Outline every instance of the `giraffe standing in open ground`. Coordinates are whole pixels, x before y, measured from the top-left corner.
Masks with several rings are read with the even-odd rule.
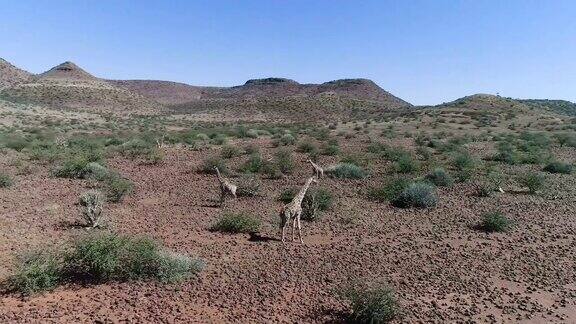
[[[293,220],[292,229],[292,241],[295,241],[294,232],[297,224],[298,230],[298,234],[300,238],[300,242],[304,244],[302,237],[300,219],[302,212],[302,202],[306,193],[308,189],[312,183],[317,183],[317,180],[315,176],[308,179],[297,195],[293,198],[291,202],[285,205],[280,211],[281,224],[282,232],[282,242],[285,243],[285,235],[286,227],[291,219]]]
[[[230,195],[231,196],[235,199],[237,198],[236,192],[237,190],[237,186],[232,183],[227,179],[221,176],[219,169],[215,166],[214,168],[216,172],[218,180],[219,180],[221,192],[220,199],[220,206],[223,206],[225,202],[226,195]]]
[[[310,159],[306,160],[311,164],[313,169],[313,173],[315,174],[318,179],[323,177],[324,175],[324,169],[317,164],[315,163]]]

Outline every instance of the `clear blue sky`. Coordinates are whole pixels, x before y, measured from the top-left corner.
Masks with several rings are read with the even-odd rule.
[[[248,79],[275,76],[291,78],[303,83],[317,83],[340,78],[359,77],[370,78],[392,93],[415,104],[434,104],[475,93],[499,93],[504,96],[527,98],[552,98],[576,101],[576,0],[449,0],[345,1],[336,0],[186,1],[56,1],[0,0],[0,57],[36,74],[69,59],[98,77],[122,79],[157,79],[178,81],[198,85],[228,86],[242,84]]]

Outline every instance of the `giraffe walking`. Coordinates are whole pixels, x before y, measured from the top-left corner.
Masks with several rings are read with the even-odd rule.
[[[292,226],[292,241],[295,241],[294,233],[296,225],[298,228],[298,233],[301,243],[305,243],[303,241],[301,230],[300,217],[302,213],[302,202],[306,193],[308,189],[312,183],[317,183],[317,180],[315,176],[308,179],[297,195],[293,198],[291,202],[285,205],[280,211],[281,224],[282,232],[282,242],[285,243],[285,237],[286,227],[291,219],[293,223]]]
[[[221,193],[220,196],[220,206],[224,206],[226,196],[229,195],[233,197],[235,200],[237,197],[236,193],[237,189],[237,186],[232,183],[221,175],[219,169],[215,166],[214,168],[216,172],[219,181]]]
[[[313,172],[318,179],[322,178],[324,175],[324,169],[310,159],[306,160],[312,165]]]

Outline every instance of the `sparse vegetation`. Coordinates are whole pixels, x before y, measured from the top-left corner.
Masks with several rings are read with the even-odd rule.
[[[259,231],[261,225],[261,221],[253,216],[249,214],[243,212],[239,213],[231,213],[227,212],[222,215],[218,220],[211,228],[212,231],[215,231],[229,233],[255,233]]]
[[[196,259],[166,251],[157,242],[145,237],[135,237],[121,236],[114,234],[98,234],[80,240],[75,243],[74,248],[65,258],[65,271],[67,277],[78,278],[87,278],[96,282],[155,279],[167,283],[180,281],[200,271],[203,266],[202,262]]]
[[[415,182],[407,186],[392,202],[394,206],[402,208],[428,208],[436,206],[438,199],[435,188],[431,185],[426,183],[420,182]]]
[[[447,171],[441,168],[437,168],[432,171],[426,175],[426,179],[436,186],[447,187],[452,185],[454,181]]]
[[[556,162],[551,162],[544,167],[543,170],[550,173],[570,174],[572,171],[573,167],[571,164],[554,161]]]
[[[255,153],[250,155],[247,161],[241,166],[240,171],[247,173],[257,173],[263,170],[265,163],[260,153]]]
[[[512,225],[512,222],[500,212],[496,211],[492,212],[486,213],[482,216],[482,222],[480,226],[481,229],[488,232],[505,232],[509,230]]]
[[[327,168],[325,171],[326,174],[335,178],[344,179],[361,179],[367,176],[367,172],[357,165],[350,163],[341,163],[331,168]]]
[[[9,175],[4,173],[0,173],[0,188],[7,188],[13,185],[13,183],[14,183],[12,179]]]
[[[241,197],[252,197],[257,196],[260,192],[261,186],[261,182],[256,177],[249,175],[243,175],[238,182],[237,195]]]
[[[59,283],[61,279],[62,266],[60,258],[47,250],[42,252],[35,252],[26,254],[18,258],[18,265],[14,274],[8,279],[8,288],[21,293],[25,295],[29,295],[40,292],[54,289]]]
[[[199,259],[194,259],[165,250],[157,243],[149,238],[121,236],[114,234],[95,234],[76,241],[70,250],[62,251],[47,251],[31,253],[19,259],[19,264],[14,275],[8,279],[9,288],[24,294],[31,294],[52,289],[65,282],[82,281],[87,280],[97,282],[155,279],[165,283],[179,282],[194,274],[198,273],[203,267],[203,263]]]
[[[241,152],[239,148],[233,145],[231,145],[227,144],[229,145],[224,145],[221,149],[221,154],[220,152],[221,157],[225,159],[229,159],[237,156],[240,155]]]
[[[533,194],[540,190],[544,187],[546,178],[544,176],[537,173],[532,172],[528,172],[518,177],[517,179],[520,185],[524,187],[528,188],[530,193]]]
[[[412,182],[411,180],[404,177],[398,177],[400,178],[395,178],[390,181],[383,186],[370,188],[367,195],[369,199],[380,202],[385,202],[392,201],[398,197]]]
[[[341,297],[349,302],[351,307],[352,311],[347,320],[350,323],[388,323],[397,317],[399,313],[399,305],[392,290],[385,286],[379,286],[375,287],[354,287],[346,288],[340,293]]]
[[[275,163],[279,171],[283,174],[287,174],[291,173],[294,168],[294,162],[292,157],[292,153],[290,150],[286,149],[280,149],[274,154]]]
[[[203,160],[202,164],[200,168],[201,172],[209,174],[216,174],[215,167],[217,167],[222,174],[224,174],[228,173],[228,169],[224,161],[224,160],[217,156],[212,156]]]
[[[419,166],[418,162],[409,155],[402,155],[402,156],[398,158],[396,162],[395,167],[396,172],[405,174],[412,173],[418,170]]]
[[[119,202],[123,200],[123,198],[133,190],[133,184],[130,180],[123,178],[119,175],[115,173],[111,173],[105,178],[104,183],[105,191],[108,201],[113,202]]]

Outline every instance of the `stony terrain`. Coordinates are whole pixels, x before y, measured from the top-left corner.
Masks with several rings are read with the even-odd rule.
[[[13,72],[0,93],[0,176],[8,176],[13,182],[0,189],[0,262],[6,266],[1,268],[0,323],[138,322],[343,323],[351,311],[350,304],[338,294],[350,282],[380,283],[392,289],[400,310],[392,322],[571,323],[576,321],[576,189],[573,172],[551,173],[543,169],[551,160],[572,166],[576,160],[576,123],[569,103],[519,100],[490,95],[473,95],[434,107],[413,107],[366,80],[343,80],[311,86],[280,78],[250,80],[245,85],[229,88],[196,87],[161,81],[108,81],[95,77],[69,62],[37,76]],[[67,281],[55,289],[26,296],[5,287],[18,265],[15,257],[36,249],[64,251],[79,237],[109,231],[121,234],[151,237],[175,252],[201,258],[207,264],[203,271],[182,283],[162,284],[153,280],[102,283]],[[361,179],[322,178],[314,188],[323,188],[332,195],[332,205],[316,220],[303,222],[304,244],[280,242],[279,196],[288,188],[298,188],[312,173],[307,158],[316,158],[320,166],[332,166],[340,162],[353,163],[368,173]],[[93,179],[70,179],[56,176],[55,169],[79,154],[102,152],[102,165],[129,180],[135,188],[122,201],[105,204],[106,228],[90,230],[83,225],[78,197],[82,192],[103,186]],[[430,208],[401,208],[371,196],[372,191],[400,178],[422,181],[435,168],[442,168],[455,179],[453,185],[433,187],[439,202]],[[215,175],[204,172],[206,162],[215,158],[228,167],[231,181],[239,183],[249,176],[261,184],[255,197],[242,197],[221,207],[218,203],[219,188]],[[209,230],[225,212],[250,214],[263,224],[252,234],[226,234]],[[274,161],[279,151],[288,151],[295,166],[276,178],[260,170],[248,172],[245,167],[257,155],[262,163]],[[488,232],[479,228],[484,214],[497,210],[511,221],[511,228],[504,232]],[[497,189],[483,195],[478,192],[493,168],[502,177]],[[542,187],[531,193],[521,178],[530,173],[546,179]],[[136,102],[153,103],[146,109],[137,108],[130,114],[114,114],[110,108],[125,110]],[[69,148],[81,142],[81,151]]]

